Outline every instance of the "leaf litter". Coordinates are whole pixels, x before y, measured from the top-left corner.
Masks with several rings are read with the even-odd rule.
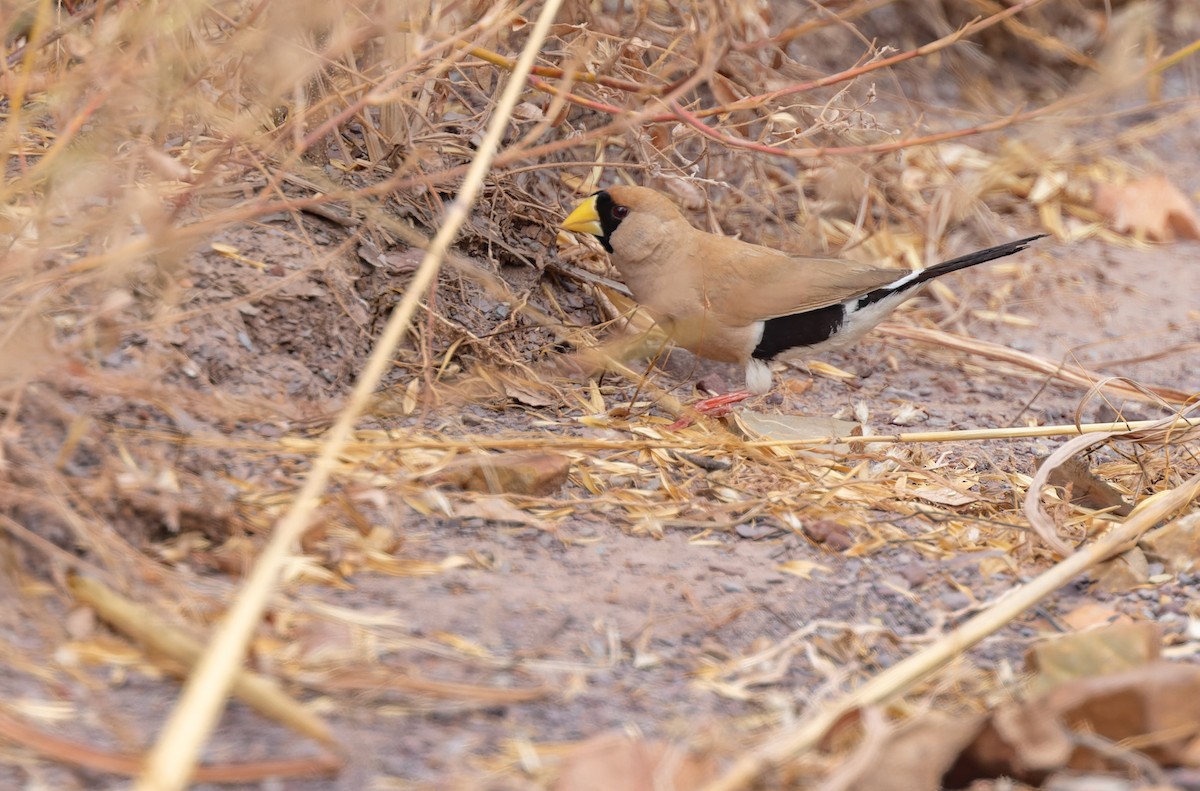
[[[1050,448],[1037,429],[1086,420],[1074,406],[1098,378],[1053,335],[1085,344],[1095,334],[1055,325],[1044,295],[1073,295],[1067,255],[934,289],[887,331],[848,354],[814,362],[728,422],[667,429],[686,409],[689,382],[713,367],[677,351],[654,364],[597,358],[610,371],[592,382],[556,371],[558,357],[643,329],[594,249],[560,246],[555,226],[571,197],[594,189],[598,179],[654,180],[710,228],[797,249],[907,265],[933,258],[941,247],[980,245],[1006,227],[1040,225],[1099,261],[1105,244],[1156,231],[1167,219],[1117,219],[1106,228],[1097,185],[1126,177],[1130,163],[1089,134],[1098,103],[1119,90],[1080,78],[1073,108],[1034,108],[1066,143],[1003,118],[1004,141],[973,134],[915,147],[890,131],[916,106],[847,82],[842,91],[769,95],[797,83],[787,39],[835,40],[838,33],[816,16],[798,33],[765,16],[723,19],[702,37],[653,16],[715,11],[650,8],[650,28],[631,36],[632,19],[594,17],[594,29],[556,29],[541,72],[516,116],[513,149],[397,354],[385,388],[337,461],[333,483],[253,640],[253,662],[291,682],[346,740],[401,757],[373,768],[382,784],[417,775],[430,785],[481,774],[544,787],[584,787],[594,750],[614,785],[650,783],[666,761],[684,786],[720,782],[740,752],[769,744],[789,727],[933,641],[1019,580],[1057,560],[1056,550],[1087,545],[1114,523],[1112,500],[1081,498],[1081,489],[1117,490],[1125,508],[1180,486],[1195,471],[1194,440],[1178,428],[1108,439],[1070,473],[1033,489],[1045,504],[1041,532],[1032,532],[1017,505]],[[409,247],[435,228],[492,110],[501,78],[489,45],[516,55],[523,23],[493,42],[475,28],[475,49],[441,49],[436,57],[392,40],[413,66],[394,74],[401,119],[375,110],[383,65],[335,36],[324,41],[337,54],[282,96],[252,96],[268,132],[240,157],[216,59],[169,124],[218,118],[207,138],[121,150],[105,172],[111,184],[63,170],[52,201],[36,171],[13,170],[5,238],[17,241],[5,318],[4,531],[19,562],[8,586],[24,617],[5,690],[48,702],[97,705],[53,686],[80,670],[48,658],[69,642],[58,624],[68,599],[65,570],[97,575],[162,618],[204,632],[226,607],[307,470],[317,439],[360,369],[384,316],[420,260]],[[1143,575],[1108,581],[1114,612],[1143,621],[1164,620],[1157,638],[1185,650],[1195,571],[1186,563],[1194,539],[1186,517],[1124,551],[1145,555]],[[1047,639],[1061,619],[1028,617],[957,661],[948,678],[974,678],[957,696],[931,684],[901,688],[887,715],[898,721],[936,703],[977,709],[1004,690],[988,665]],[[1142,367],[1150,384],[1109,383],[1114,414],[1170,415],[1196,391],[1194,378],[1163,363],[1185,340],[1159,344]],[[169,701],[173,689],[160,672],[108,632],[75,655],[90,657],[97,681],[119,679]],[[126,123],[86,103],[88,79],[45,42],[14,44],[10,57],[43,58],[47,76],[88,128]],[[253,19],[195,19],[184,52],[216,42],[235,61],[262,30]],[[79,127],[10,123],[20,155],[45,171]],[[1194,124],[1194,112],[1167,104],[1148,122],[1132,110],[1113,127],[1146,158],[1166,123]],[[853,759],[850,740],[834,750],[765,763],[759,770],[809,780]],[[217,749],[257,736],[268,750],[287,752],[294,739],[260,723],[222,725]],[[670,93],[680,74],[704,72],[704,52],[722,60],[706,88],[682,96],[679,111],[644,97]],[[1039,50],[1080,54],[1054,35],[1059,19],[1002,34]],[[150,711],[126,718],[125,752],[136,755],[158,727]],[[1092,266],[1088,278],[1111,291],[1113,279],[1148,288],[1152,275]],[[95,758],[79,744],[23,742],[28,750],[71,765],[71,755]],[[605,128],[611,109],[650,114],[636,135]],[[160,34],[121,9],[107,11],[133,42]],[[1131,71],[1145,81],[1173,73],[1159,52]],[[1147,30],[1145,18],[1116,26],[1115,54]],[[933,120],[936,129],[986,124],[958,109]],[[355,732],[355,722],[401,720],[407,733]],[[1032,729],[1040,708],[1007,715],[1007,733]],[[164,216],[154,195],[184,205],[193,200],[185,222]],[[738,49],[760,38],[773,40],[774,61]],[[139,83],[103,85],[139,107]],[[1013,766],[1043,759],[1018,738]],[[1025,65],[1061,81],[1073,75],[1036,60]],[[427,18],[429,41],[445,41],[445,20]],[[1071,611],[1081,597],[1066,591],[1049,609]],[[1150,702],[1144,674],[1123,688]],[[143,171],[142,193],[112,189]],[[137,772],[137,760],[100,765],[101,771]],[[293,70],[268,52],[254,68]],[[875,26],[860,3],[843,20]],[[899,437],[918,421],[927,436],[918,442]],[[526,125],[555,128],[548,147]],[[616,726],[645,737],[596,736]],[[1092,747],[1119,768],[1124,754]],[[68,732],[97,741],[82,721]],[[527,458],[553,455],[548,472]],[[818,64],[828,74],[841,68],[832,58]]]

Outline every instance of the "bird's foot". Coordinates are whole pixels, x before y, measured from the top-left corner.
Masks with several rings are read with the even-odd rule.
[[[730,413],[732,405],[751,397],[751,393],[747,390],[741,390],[716,396],[696,402],[693,407],[697,412],[713,417],[721,417]]]
[[[710,417],[722,417],[730,414],[732,405],[751,397],[751,393],[745,389],[701,400],[692,405],[693,409],[700,413]],[[668,426],[666,430],[679,430],[692,424],[692,418],[685,416]]]

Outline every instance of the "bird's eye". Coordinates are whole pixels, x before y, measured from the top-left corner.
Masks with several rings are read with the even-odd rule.
[[[619,220],[628,216],[630,210],[627,206],[619,205],[615,205],[612,210],[613,217]]]

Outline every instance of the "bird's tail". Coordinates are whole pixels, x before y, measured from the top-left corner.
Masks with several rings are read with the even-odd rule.
[[[980,250],[957,258],[934,265],[918,272],[914,278],[904,285],[911,286],[927,282],[942,275],[1008,256],[1026,249],[1030,243],[1048,235],[1039,234],[1033,236]]]

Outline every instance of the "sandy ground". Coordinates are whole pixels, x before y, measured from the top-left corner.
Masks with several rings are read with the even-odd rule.
[[[294,608],[314,599],[388,622],[384,662],[400,659],[413,676],[518,689],[546,685],[547,695],[518,705],[492,705],[390,693],[322,696],[321,709],[351,749],[351,770],[335,781],[287,781],[282,788],[363,788],[386,777],[439,786],[449,778],[475,776],[510,751],[513,738],[541,743],[574,740],[613,728],[682,739],[707,732],[728,740],[731,719],[756,716],[773,706],[803,706],[829,694],[828,676],[799,654],[762,682],[773,694],[757,694],[753,683],[723,691],[696,681],[707,667],[759,649],[806,629],[828,644],[844,640],[851,629],[882,628],[890,639],[872,641],[869,665],[886,666],[909,651],[925,633],[957,621],[1038,565],[980,578],[979,556],[965,555],[944,563],[920,548],[920,538],[935,526],[918,518],[900,522],[917,545],[894,544],[854,559],[819,547],[774,523],[755,523],[757,540],[731,531],[714,533],[697,545],[695,532],[680,526],[655,539],[600,514],[566,520],[554,532],[481,520],[421,518],[410,510],[399,518],[407,556],[433,560],[485,552],[489,567],[469,566],[421,578],[355,574],[350,590],[289,585]],[[1099,371],[1195,390],[1200,387],[1191,352],[1126,364],[1106,362],[1199,340],[1192,296],[1200,290],[1196,243],[1138,250],[1046,243],[1025,264],[1008,311],[1036,322],[1036,329],[972,325],[968,332],[1052,359],[1073,358]],[[971,370],[940,351],[876,338],[828,362],[859,373],[852,385],[824,378],[782,408],[813,414],[844,412],[863,401],[874,415],[888,415],[905,400],[921,403],[929,416],[922,429],[1003,425],[1017,418],[1051,424],[1071,421],[1081,392],[1058,385]],[[229,372],[221,386],[229,393],[254,392],[265,374],[287,383],[288,393],[312,393],[348,378],[354,356],[342,357],[331,376],[289,362],[286,339],[299,325],[278,319],[323,290],[308,279],[251,313],[229,311],[204,321],[204,333],[182,331],[180,347],[211,372]],[[71,729],[94,736],[118,723],[132,743],[146,743],[178,688],[135,671],[110,690],[99,667],[56,689],[54,695],[89,713]],[[234,703],[207,757],[230,760],[303,749],[284,731]],[[1183,615],[1200,607],[1194,587],[1180,580],[1156,589],[1154,599],[1132,594],[1112,601],[1113,608],[1141,617],[1162,617],[1167,629],[1183,629]],[[1045,618],[1035,613],[970,653],[974,663],[1018,662],[1022,649],[1045,633]],[[1029,467],[1031,456],[1051,450],[1054,440],[1025,440],[936,450],[977,457],[978,464]],[[116,787],[108,779],[46,767],[8,767],[6,786],[34,776],[58,789]],[[1046,614],[1069,612],[1085,598],[1105,600],[1081,584],[1045,601]],[[998,275],[981,270],[956,289],[968,303],[985,297]],[[809,580],[777,571],[781,562],[810,559],[828,569]],[[37,697],[27,676],[18,673],[4,681],[10,697]],[[309,328],[328,341],[354,329],[323,321]],[[515,425],[530,418],[525,412],[491,412],[491,419]],[[225,296],[198,273],[193,281],[205,299]],[[237,238],[260,239],[266,259],[275,230],[261,229]],[[424,416],[453,430],[463,415]],[[448,634],[471,642],[473,650],[446,641]],[[246,369],[246,353],[265,363]],[[245,332],[250,344],[228,343]],[[854,640],[834,650],[854,652]],[[709,365],[732,379],[737,372]],[[61,615],[61,603],[42,603]],[[1155,414],[1140,404],[1136,416]]]
[[[407,559],[436,562],[457,557],[472,561],[423,576],[394,576],[355,570],[343,585],[289,582],[251,664],[287,667],[286,649],[328,653],[330,668],[364,662],[396,669],[410,682],[429,679],[506,690],[543,690],[526,702],[508,703],[479,694],[421,693],[412,684],[339,693],[328,679],[308,686],[295,674],[287,686],[324,715],[350,750],[349,768],[337,779],[293,780],[263,786],[298,790],[522,785],[518,744],[569,742],[612,728],[703,744],[725,758],[785,713],[816,703],[873,669],[885,667],[1047,564],[1043,557],[1005,564],[995,551],[950,556],[936,548],[937,519],[877,514],[908,536],[856,557],[815,544],[773,519],[758,519],[710,532],[668,523],[661,536],[597,508],[541,526],[423,515],[399,498],[376,504]],[[195,253],[175,276],[191,318],[164,331],[144,317],[102,355],[105,371],[150,380],[145,404],[131,405],[61,373],[58,397],[28,404],[24,419],[45,429],[44,441],[27,440],[31,453],[52,458],[72,422],[64,405],[126,430],[170,427],[204,436],[271,440],[335,409],[359,368],[412,255],[403,251],[385,267],[372,267],[340,244],[346,231],[314,219],[308,229],[327,256],[320,259],[286,220],[232,230],[218,240],[267,265],[251,269],[209,251]],[[1196,354],[1200,243],[1136,249],[1045,241],[1016,263],[954,276],[948,284],[965,306],[983,309],[1003,290],[1003,310],[1033,326],[981,321],[966,311],[946,328],[1057,360],[1075,360],[1096,371],[1200,391]],[[906,401],[923,407],[921,430],[1073,421],[1082,391],[1058,383],[994,373],[986,362],[873,335],[855,350],[826,360],[858,375],[849,382],[823,378],[752,406],[796,413],[850,416],[861,402],[879,426]],[[179,686],[119,651],[92,659],[76,649],[45,674],[16,662],[0,673],[0,691],[11,702],[55,701],[63,714],[42,713],[46,726],[111,750],[136,750],[151,742]],[[175,515],[176,529],[201,531],[217,543],[247,528],[234,505],[245,481],[283,480],[286,493],[301,457],[271,456],[272,470],[238,453],[233,440],[152,452],[175,463],[193,507]],[[1178,633],[1200,606],[1194,580],[1180,577],[1147,591],[1097,593],[1083,579],[969,653],[970,667],[1018,666],[1024,648],[1053,630],[1056,617],[1092,600]],[[13,608],[2,620],[14,656],[31,657],[78,634],[83,642],[103,642],[104,627],[81,625],[61,597],[22,574],[3,578]],[[288,731],[233,703],[205,756],[208,761],[305,754],[311,749]],[[379,420],[387,426],[432,427],[450,436],[490,424],[498,431],[536,428],[540,410],[516,404],[485,404]],[[0,787],[95,789],[124,787],[110,776],[65,770],[5,747]],[[1057,440],[1022,440],[931,447],[926,454],[972,460],[977,470],[1032,471],[1032,458],[1055,447]],[[116,492],[111,515],[132,547],[159,546],[173,537],[165,507]],[[185,553],[175,564],[182,578],[196,584],[195,617],[206,621],[233,581],[214,552]],[[163,401],[160,385],[227,398],[227,421],[200,425],[185,401]],[[771,671],[754,678],[726,666],[727,660],[796,640]],[[503,310],[453,278],[444,293],[466,295],[447,310],[503,322]],[[62,468],[72,476],[100,475],[86,442]],[[1194,167],[1174,176],[1188,193],[1200,188],[1195,143],[1176,158]],[[808,579],[778,570],[796,559],[821,565]],[[152,436],[130,449],[144,470],[151,470]],[[392,381],[404,381],[420,355],[409,349]],[[353,613],[364,632],[328,615],[331,605]],[[1159,415],[1151,406],[1115,404],[1133,418]],[[690,371],[693,363],[680,354],[663,376]],[[726,366],[699,365],[735,384],[739,374]],[[1012,488],[999,483],[987,497],[1012,500]],[[47,565],[13,553],[7,563]],[[535,281],[534,272],[512,272],[512,280]]]

